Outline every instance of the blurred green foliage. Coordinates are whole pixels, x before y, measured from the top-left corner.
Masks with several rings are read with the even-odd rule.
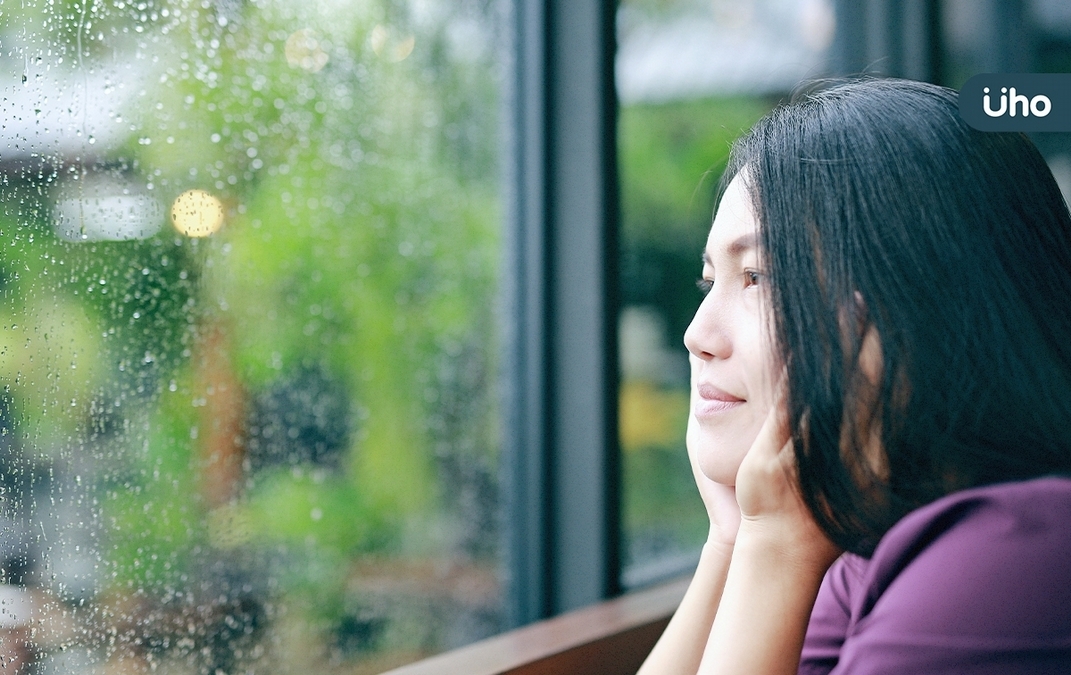
[[[495,532],[469,532],[458,495],[473,486],[450,484],[443,476],[495,481],[498,460],[496,300],[500,270],[499,89],[493,32],[486,24],[464,45],[449,30],[497,18],[485,3],[447,3],[416,16],[408,4],[380,0],[353,3],[342,13],[320,3],[67,1],[2,12],[3,34],[46,23],[26,40],[26,58],[55,46],[73,68],[130,58],[147,83],[124,114],[131,133],[92,162],[46,157],[45,168],[12,173],[0,188],[0,281],[4,300],[0,368],[24,451],[71,465],[74,453],[96,453],[91,481],[103,528],[100,587],[158,595],[183,587],[205,562],[244,551],[283,558],[282,592],[306,594],[310,611],[337,615],[351,562],[363,554],[491,556]],[[203,189],[221,200],[226,215],[224,229],[206,239],[185,238],[168,225],[147,240],[67,242],[53,234],[51,194],[60,186],[100,172],[128,181],[167,205],[187,189]],[[268,423],[280,403],[308,402],[304,420],[277,429],[294,453],[251,461],[256,438],[249,421],[259,406]],[[241,462],[227,500],[211,492],[228,450]],[[445,540],[433,530],[452,518],[459,536]],[[317,395],[344,421],[322,420]],[[287,391],[310,378],[323,391]],[[469,467],[443,475],[443,465]]]
[[[621,109],[618,135],[622,204],[622,300],[624,305],[651,305],[659,308],[667,320],[667,344],[678,345],[699,301],[694,282],[701,270],[700,257],[712,217],[715,193],[733,141],[772,107],[766,100],[750,97],[732,97],[631,105]]]

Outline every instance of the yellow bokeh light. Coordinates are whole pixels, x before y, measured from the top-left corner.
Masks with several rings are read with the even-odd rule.
[[[170,213],[172,222],[176,230],[182,234],[191,237],[207,237],[220,229],[224,221],[224,212],[223,203],[216,197],[205,191],[197,189],[191,189],[178,196],[172,204]]]
[[[288,37],[285,44],[285,56],[290,66],[314,73],[320,71],[328,62],[329,56],[324,49],[316,33],[310,29],[299,29]]]
[[[688,392],[679,390],[665,390],[654,384],[640,380],[625,380],[622,384],[619,395],[620,438],[622,449],[628,453],[654,447],[672,447],[682,440],[690,409]]]
[[[371,32],[370,39],[371,47],[376,55],[392,62],[400,62],[407,58],[413,52],[415,45],[415,36],[411,35],[403,38],[394,35],[393,31],[389,27],[382,25],[376,25]]]

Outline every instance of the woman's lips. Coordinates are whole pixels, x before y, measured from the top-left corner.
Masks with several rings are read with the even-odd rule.
[[[701,383],[696,387],[699,397],[694,406],[694,414],[698,417],[713,415],[731,410],[743,404],[744,400],[708,383]]]

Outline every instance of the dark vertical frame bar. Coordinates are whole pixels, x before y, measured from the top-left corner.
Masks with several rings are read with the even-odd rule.
[[[619,467],[617,438],[616,273],[617,241],[616,104],[613,81],[615,3],[610,0],[515,0],[513,7],[512,176],[508,303],[514,324],[507,330],[507,390],[505,477],[509,621],[518,625],[615,595],[619,589]]]
[[[613,82],[614,32],[614,3],[607,0],[550,0],[549,114],[550,118],[550,184],[552,335],[552,432],[551,493],[553,502],[552,609],[555,613],[595,602],[619,591],[619,498],[616,383],[617,256],[616,105]]]
[[[510,318],[503,332],[506,344],[503,480],[504,510],[502,527],[506,535],[507,617],[509,626],[519,626],[549,615],[550,576],[548,543],[550,528],[545,495],[548,489],[549,368],[547,281],[549,277],[547,203],[547,63],[546,46],[547,24],[543,1],[513,0],[511,11],[513,69],[509,93],[510,116],[505,136],[511,140],[512,162],[508,180],[510,196],[510,221],[507,227],[508,262],[503,275]]]
[[[942,58],[940,24],[941,10],[938,0],[905,0],[903,8],[903,37],[902,76],[907,78],[941,84],[942,80]]]
[[[903,72],[902,43],[902,35],[903,29],[901,12],[902,8],[901,0],[867,0],[866,23],[867,71],[888,76],[898,76]]]
[[[926,13],[926,25],[928,40],[926,47],[928,51],[928,66],[929,74],[928,81],[939,85],[946,86],[947,77],[942,20],[943,14],[943,0],[927,0],[925,9]]]

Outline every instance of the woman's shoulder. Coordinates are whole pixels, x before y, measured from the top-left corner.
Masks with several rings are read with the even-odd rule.
[[[891,528],[881,540],[871,559],[872,564],[885,565],[921,554],[934,545],[948,545],[948,536],[957,542],[999,534],[1015,538],[1036,538],[1047,532],[1054,534],[1071,531],[1071,521],[1067,517],[1071,512],[1071,477],[1048,476],[1030,480],[992,484],[953,493],[908,514]]]
[[[912,597],[911,603],[930,596],[935,604],[947,603],[963,608],[965,603],[980,609],[991,608],[1006,617],[1017,608],[1037,607],[1053,597],[1051,586],[1059,583],[1068,603],[1062,606],[1062,613],[1071,612],[1071,509],[1071,477],[1046,477],[1026,481],[995,484],[954,493],[907,515],[883,537],[866,567],[863,583],[868,589],[866,604],[858,609],[865,613],[877,610],[879,602],[893,603],[895,598]]]
[[[1024,562],[1024,553],[1036,558],[1071,553],[1071,477],[1051,476],[1022,481],[993,484],[956,492],[910,513],[890,529],[879,543],[867,567],[871,583],[886,585],[903,576],[909,567],[954,564],[953,569],[963,569],[964,565],[984,566],[1001,561],[1002,554],[1014,554],[1014,561]]]
[[[885,535],[869,560],[848,556],[837,562],[826,582],[824,605],[834,602],[846,610],[844,641],[839,651],[837,673],[896,672],[998,672],[1005,673],[1071,672],[1071,478],[1047,477],[1027,481],[998,484],[957,492],[908,514]]]

